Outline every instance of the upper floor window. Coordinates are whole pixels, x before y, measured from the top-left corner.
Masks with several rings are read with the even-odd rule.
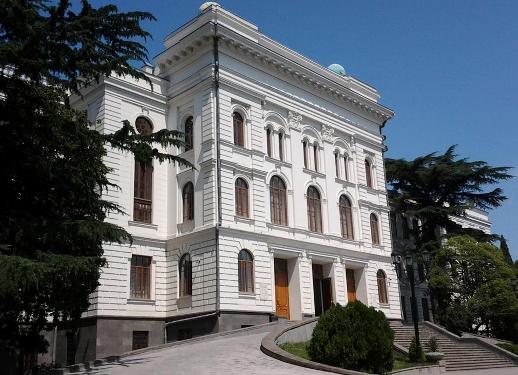
[[[318,167],[319,158],[318,160],[318,144],[314,144],[313,147],[314,165],[314,170],[318,172],[319,168]]]
[[[135,160],[134,183],[134,206],[133,219],[140,222],[151,223],[152,221],[152,190],[153,170],[152,161],[146,164]],[[152,125],[149,120],[143,117],[138,117],[135,123],[135,127],[140,134],[147,135],[151,134],[153,129]]]
[[[270,181],[270,206],[271,222],[274,224],[287,225],[287,207],[286,186],[284,182],[281,178],[277,176],[273,176]]]
[[[179,295],[180,297],[192,295],[192,263],[190,254],[186,253],[180,258],[179,267],[179,289],[180,287]]]
[[[352,214],[351,203],[349,199],[345,195],[341,195],[339,201],[340,220],[341,226],[341,233],[343,238],[349,239],[353,239],[353,229]]]
[[[308,169],[309,168],[308,157],[308,143],[305,139],[303,142],[303,152],[304,168]]]
[[[249,217],[249,206],[248,189],[248,185],[246,181],[242,178],[237,178],[235,182],[235,199],[236,215],[243,217]]]
[[[279,159],[282,161],[284,161],[284,133],[282,132],[281,131],[278,135],[278,139],[279,145],[278,143]]]
[[[186,119],[184,127],[185,135],[185,151],[190,151],[193,147],[193,117],[191,116]]]
[[[322,231],[321,203],[320,193],[314,186],[310,186],[307,191],[307,205],[308,225],[308,229],[313,232],[321,233]]]
[[[334,153],[335,169],[335,173],[337,178],[341,177],[340,176],[340,168],[339,153],[337,152]]]
[[[184,186],[182,190],[183,213],[183,223],[194,219],[194,188],[192,182],[187,182]]]
[[[377,273],[377,281],[378,287],[379,303],[382,304],[388,304],[387,286],[386,283],[386,275],[384,271],[382,270],[378,270]]]
[[[145,256],[136,255],[132,255],[131,261],[130,280],[130,298],[145,299],[151,299],[151,257]]]
[[[239,252],[238,257],[238,276],[239,292],[249,293],[254,291],[253,266],[253,258],[251,253],[247,250],[244,249]]]
[[[371,237],[371,238],[373,246],[374,245],[380,245],[379,228],[378,217],[373,213],[370,216]]]
[[[233,112],[233,124],[234,144],[243,147],[245,146],[245,142],[244,121],[242,115],[237,112]]]
[[[344,180],[348,181],[349,180],[348,171],[348,159],[347,155],[344,155],[343,159],[344,165]]]
[[[272,133],[271,128],[267,128],[266,131],[266,137],[267,149],[267,153],[268,157],[272,157]]]
[[[372,173],[372,169],[371,164],[369,161],[370,160],[365,159],[365,166],[366,182],[367,186],[371,188],[373,187]]]

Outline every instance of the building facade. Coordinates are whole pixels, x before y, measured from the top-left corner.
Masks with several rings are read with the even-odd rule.
[[[128,230],[135,237],[132,245],[105,244],[105,256],[108,262],[77,337],[68,337],[66,328],[57,333],[54,358],[59,363],[79,362],[207,333],[265,323],[280,318],[298,320],[322,314],[331,304],[359,300],[384,312],[389,319],[401,319],[398,282],[391,260],[392,246],[383,159],[384,144],[381,130],[394,113],[378,103],[380,96],[374,88],[346,74],[340,66],[325,68],[262,34],[254,25],[214,4],[204,5],[199,15],[166,37],[164,51],[156,57],[155,66],[143,68],[152,84],[123,77],[109,77],[84,92],[83,98],[74,98],[74,106],[86,110],[93,125],[101,132],[114,132],[126,119],[142,133],[167,129],[185,132],[185,148],[166,150],[187,159],[195,168],[156,162],[150,167],[137,165],[132,155],[108,149],[106,161],[113,170],[110,177],[121,189],[106,192],[109,198],[124,208],[128,215],[111,215],[109,220]]]

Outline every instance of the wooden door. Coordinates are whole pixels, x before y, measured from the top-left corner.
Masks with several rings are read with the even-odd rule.
[[[355,273],[353,269],[346,269],[347,290],[348,296],[348,302],[352,302],[356,301],[356,290],[355,277]]]
[[[275,283],[276,309],[276,315],[279,317],[283,317],[289,320],[289,299],[288,280],[287,261],[284,259],[279,259],[275,258],[274,261]]]
[[[330,278],[324,278],[322,281],[322,292],[323,308],[324,312],[328,310],[332,305],[333,301],[332,298],[332,279]]]

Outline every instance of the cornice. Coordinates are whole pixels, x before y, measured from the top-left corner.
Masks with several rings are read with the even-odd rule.
[[[211,42],[216,33],[214,23],[218,23],[217,35],[221,41],[220,46],[224,47],[252,60],[255,64],[259,63],[274,69],[284,75],[296,80],[312,90],[318,90],[327,96],[336,98],[347,103],[360,111],[376,118],[381,124],[394,116],[394,112],[373,100],[348,88],[348,83],[353,81],[351,77],[330,78],[333,73],[329,72],[323,67],[272,40],[259,33],[256,39],[250,39],[219,23],[217,17],[213,17],[188,34],[157,56],[156,61],[159,67],[161,76],[167,73],[174,65],[179,64],[186,59],[191,57],[204,46]],[[343,83],[336,82],[337,79],[344,79]],[[354,81],[357,85],[369,86]],[[371,95],[378,95],[371,89]],[[274,50],[262,44],[270,45]]]

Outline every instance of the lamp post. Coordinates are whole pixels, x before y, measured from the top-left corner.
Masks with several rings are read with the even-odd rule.
[[[412,317],[414,328],[414,332],[416,340],[416,345],[420,348],[420,341],[418,325],[418,314],[417,301],[415,289],[415,272],[414,263],[416,263],[415,254],[411,253],[404,256],[404,265],[403,262],[402,256],[394,254],[392,254],[392,261],[395,267],[397,276],[399,280],[403,281],[407,280],[410,286],[411,290],[411,305]],[[428,252],[422,252],[422,259],[426,264],[429,260],[429,256]],[[403,267],[404,267],[406,272],[403,272]]]

